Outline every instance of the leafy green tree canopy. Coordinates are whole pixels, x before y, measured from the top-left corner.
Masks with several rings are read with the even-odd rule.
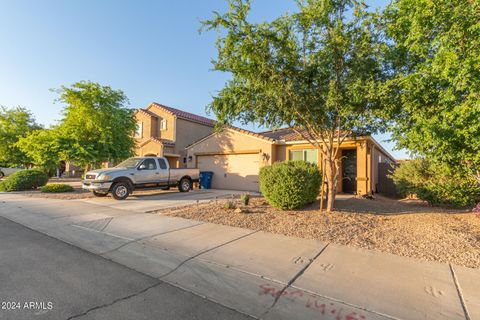
[[[94,165],[106,161],[115,162],[127,158],[133,154],[135,143],[133,136],[136,123],[131,109],[125,108],[129,101],[121,90],[115,90],[108,86],[104,86],[90,81],[82,81],[74,84],[69,87],[63,87],[58,90],[59,96],[59,101],[66,104],[61,122],[58,129],[63,138],[66,145],[64,149],[65,158],[85,166]]]
[[[26,154],[16,146],[16,142],[22,137],[32,131],[41,128],[35,121],[32,115],[27,109],[19,107],[9,109],[5,107],[0,107],[0,166],[14,166],[28,164],[30,161]]]
[[[334,142],[341,142],[352,134],[374,132],[383,127],[382,118],[382,82],[386,77],[382,63],[383,41],[374,25],[375,14],[369,14],[363,1],[347,0],[315,0],[297,1],[298,11],[294,13],[287,13],[270,22],[254,23],[248,21],[251,1],[229,0],[229,11],[224,14],[215,13],[213,18],[204,22],[203,27],[218,32],[217,48],[219,57],[213,62],[214,70],[230,73],[232,78],[215,97],[209,106],[221,123],[230,123],[238,119],[244,123],[253,122],[272,128],[286,126],[293,127],[299,135],[319,149],[326,160],[326,176],[329,192],[327,211],[332,211],[339,171],[338,149]]]
[[[23,153],[27,155],[31,162],[45,171],[48,172],[52,171],[58,167],[62,159],[61,155],[63,151],[62,139],[59,134],[57,129],[43,129],[30,132],[27,136],[20,138],[16,145]]]
[[[399,146],[406,148],[421,156],[425,156],[432,160],[456,167],[461,170],[466,167],[480,185],[480,2],[465,0],[394,0],[383,13],[385,30],[390,42],[390,57],[395,76],[391,83],[391,88],[396,88],[396,92],[400,115],[395,119],[394,138],[399,141]]]

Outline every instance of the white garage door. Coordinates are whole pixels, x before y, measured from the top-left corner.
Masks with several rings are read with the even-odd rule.
[[[212,183],[212,188],[221,189],[255,191],[259,190],[258,182],[259,166],[259,159],[260,155],[258,153],[254,154],[241,154],[219,155],[209,155],[197,156],[197,165],[200,171],[210,171],[214,172]]]

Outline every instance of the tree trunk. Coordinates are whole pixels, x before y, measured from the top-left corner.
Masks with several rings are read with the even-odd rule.
[[[327,159],[325,168],[326,172],[325,171],[326,177],[328,190],[327,193],[328,200],[327,202],[326,211],[329,212],[333,211],[336,192],[336,188],[334,167],[333,163]]]

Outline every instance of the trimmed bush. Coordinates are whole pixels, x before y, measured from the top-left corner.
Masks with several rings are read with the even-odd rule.
[[[456,207],[464,207],[473,206],[480,201],[480,189],[476,180],[465,172],[455,172],[447,165],[433,163],[424,159],[415,159],[401,164],[395,171],[392,176],[397,189],[403,197],[412,194],[432,205],[446,205]]]
[[[309,203],[314,202],[318,196],[321,184],[321,175],[318,167],[314,164],[308,163],[304,161],[288,161],[286,162],[276,163],[270,166],[261,167],[259,179],[260,181],[260,190],[270,205],[280,209],[294,209],[302,207]]]
[[[48,180],[48,176],[44,172],[37,170],[34,169],[30,170],[23,170],[17,171],[8,177],[0,183],[0,191],[4,191],[8,192],[12,191],[16,191],[33,190],[45,185]]]
[[[71,186],[66,184],[49,184],[45,186],[44,185],[41,189],[41,192],[46,193],[56,193],[73,192],[74,190],[75,189]]]

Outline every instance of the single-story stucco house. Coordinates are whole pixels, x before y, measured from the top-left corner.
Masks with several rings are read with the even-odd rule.
[[[279,161],[292,160],[303,160],[318,164],[320,169],[322,165],[321,153],[291,128],[257,133],[242,129],[231,127],[226,127],[220,132],[213,132],[209,135],[187,146],[187,167],[214,172],[212,183],[212,188],[255,191],[259,191],[258,176],[260,167]],[[338,184],[337,192],[354,193],[361,195],[376,192],[379,181],[378,168],[381,163],[395,163],[395,159],[374,139],[370,136],[358,136],[354,138],[348,138],[341,144],[338,156],[341,161],[341,180]]]

